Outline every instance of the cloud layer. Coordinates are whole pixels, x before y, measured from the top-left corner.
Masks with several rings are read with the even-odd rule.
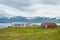
[[[60,16],[60,0],[0,0],[0,16],[8,16],[6,17],[18,16],[31,17],[39,16],[42,17],[55,17]]]

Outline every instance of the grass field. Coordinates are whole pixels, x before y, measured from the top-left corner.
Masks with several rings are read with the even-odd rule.
[[[60,40],[60,26],[59,26],[55,28],[39,28],[41,27],[36,25],[34,26],[28,27],[16,28],[8,28],[0,29],[0,40]]]

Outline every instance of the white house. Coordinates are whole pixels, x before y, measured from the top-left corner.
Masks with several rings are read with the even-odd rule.
[[[33,25],[31,24],[33,23],[25,22],[13,22],[12,25],[12,27],[25,27]]]

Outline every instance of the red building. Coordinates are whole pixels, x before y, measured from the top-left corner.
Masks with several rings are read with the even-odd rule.
[[[53,28],[57,26],[57,24],[53,22],[44,22],[46,23],[42,23],[41,26],[41,27],[46,28]]]

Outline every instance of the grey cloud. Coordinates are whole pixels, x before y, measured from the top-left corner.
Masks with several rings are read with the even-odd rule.
[[[31,1],[33,5],[34,2],[35,1],[35,3],[39,3],[48,4],[52,4],[50,5],[54,4],[52,5],[59,4],[60,4],[60,0],[33,0],[33,1],[31,0],[0,0],[0,3],[3,4],[13,7],[24,10],[21,8],[24,7],[28,6],[28,8],[31,4]]]
[[[13,7],[18,8],[18,9],[22,7],[29,6],[30,4],[28,0],[0,0],[0,3],[3,4]]]
[[[8,6],[11,7],[15,8],[22,11],[31,11],[29,8],[27,9],[23,7],[27,7],[31,6],[31,4],[29,0],[0,0],[0,3]]]
[[[7,16],[8,15],[9,17],[9,14],[6,14],[5,11],[1,10],[0,11],[0,17],[3,16]]]
[[[60,0],[42,0],[42,2],[45,4],[47,4],[50,5],[48,4],[53,5],[59,5],[60,4]]]
[[[30,7],[30,6],[35,3],[37,4],[41,4],[45,5],[43,4],[53,5],[60,4],[60,0],[32,0],[34,1],[30,0],[0,0],[0,4],[4,4],[11,7],[16,8],[23,11],[34,12],[38,10],[39,9],[32,7],[34,8]]]

